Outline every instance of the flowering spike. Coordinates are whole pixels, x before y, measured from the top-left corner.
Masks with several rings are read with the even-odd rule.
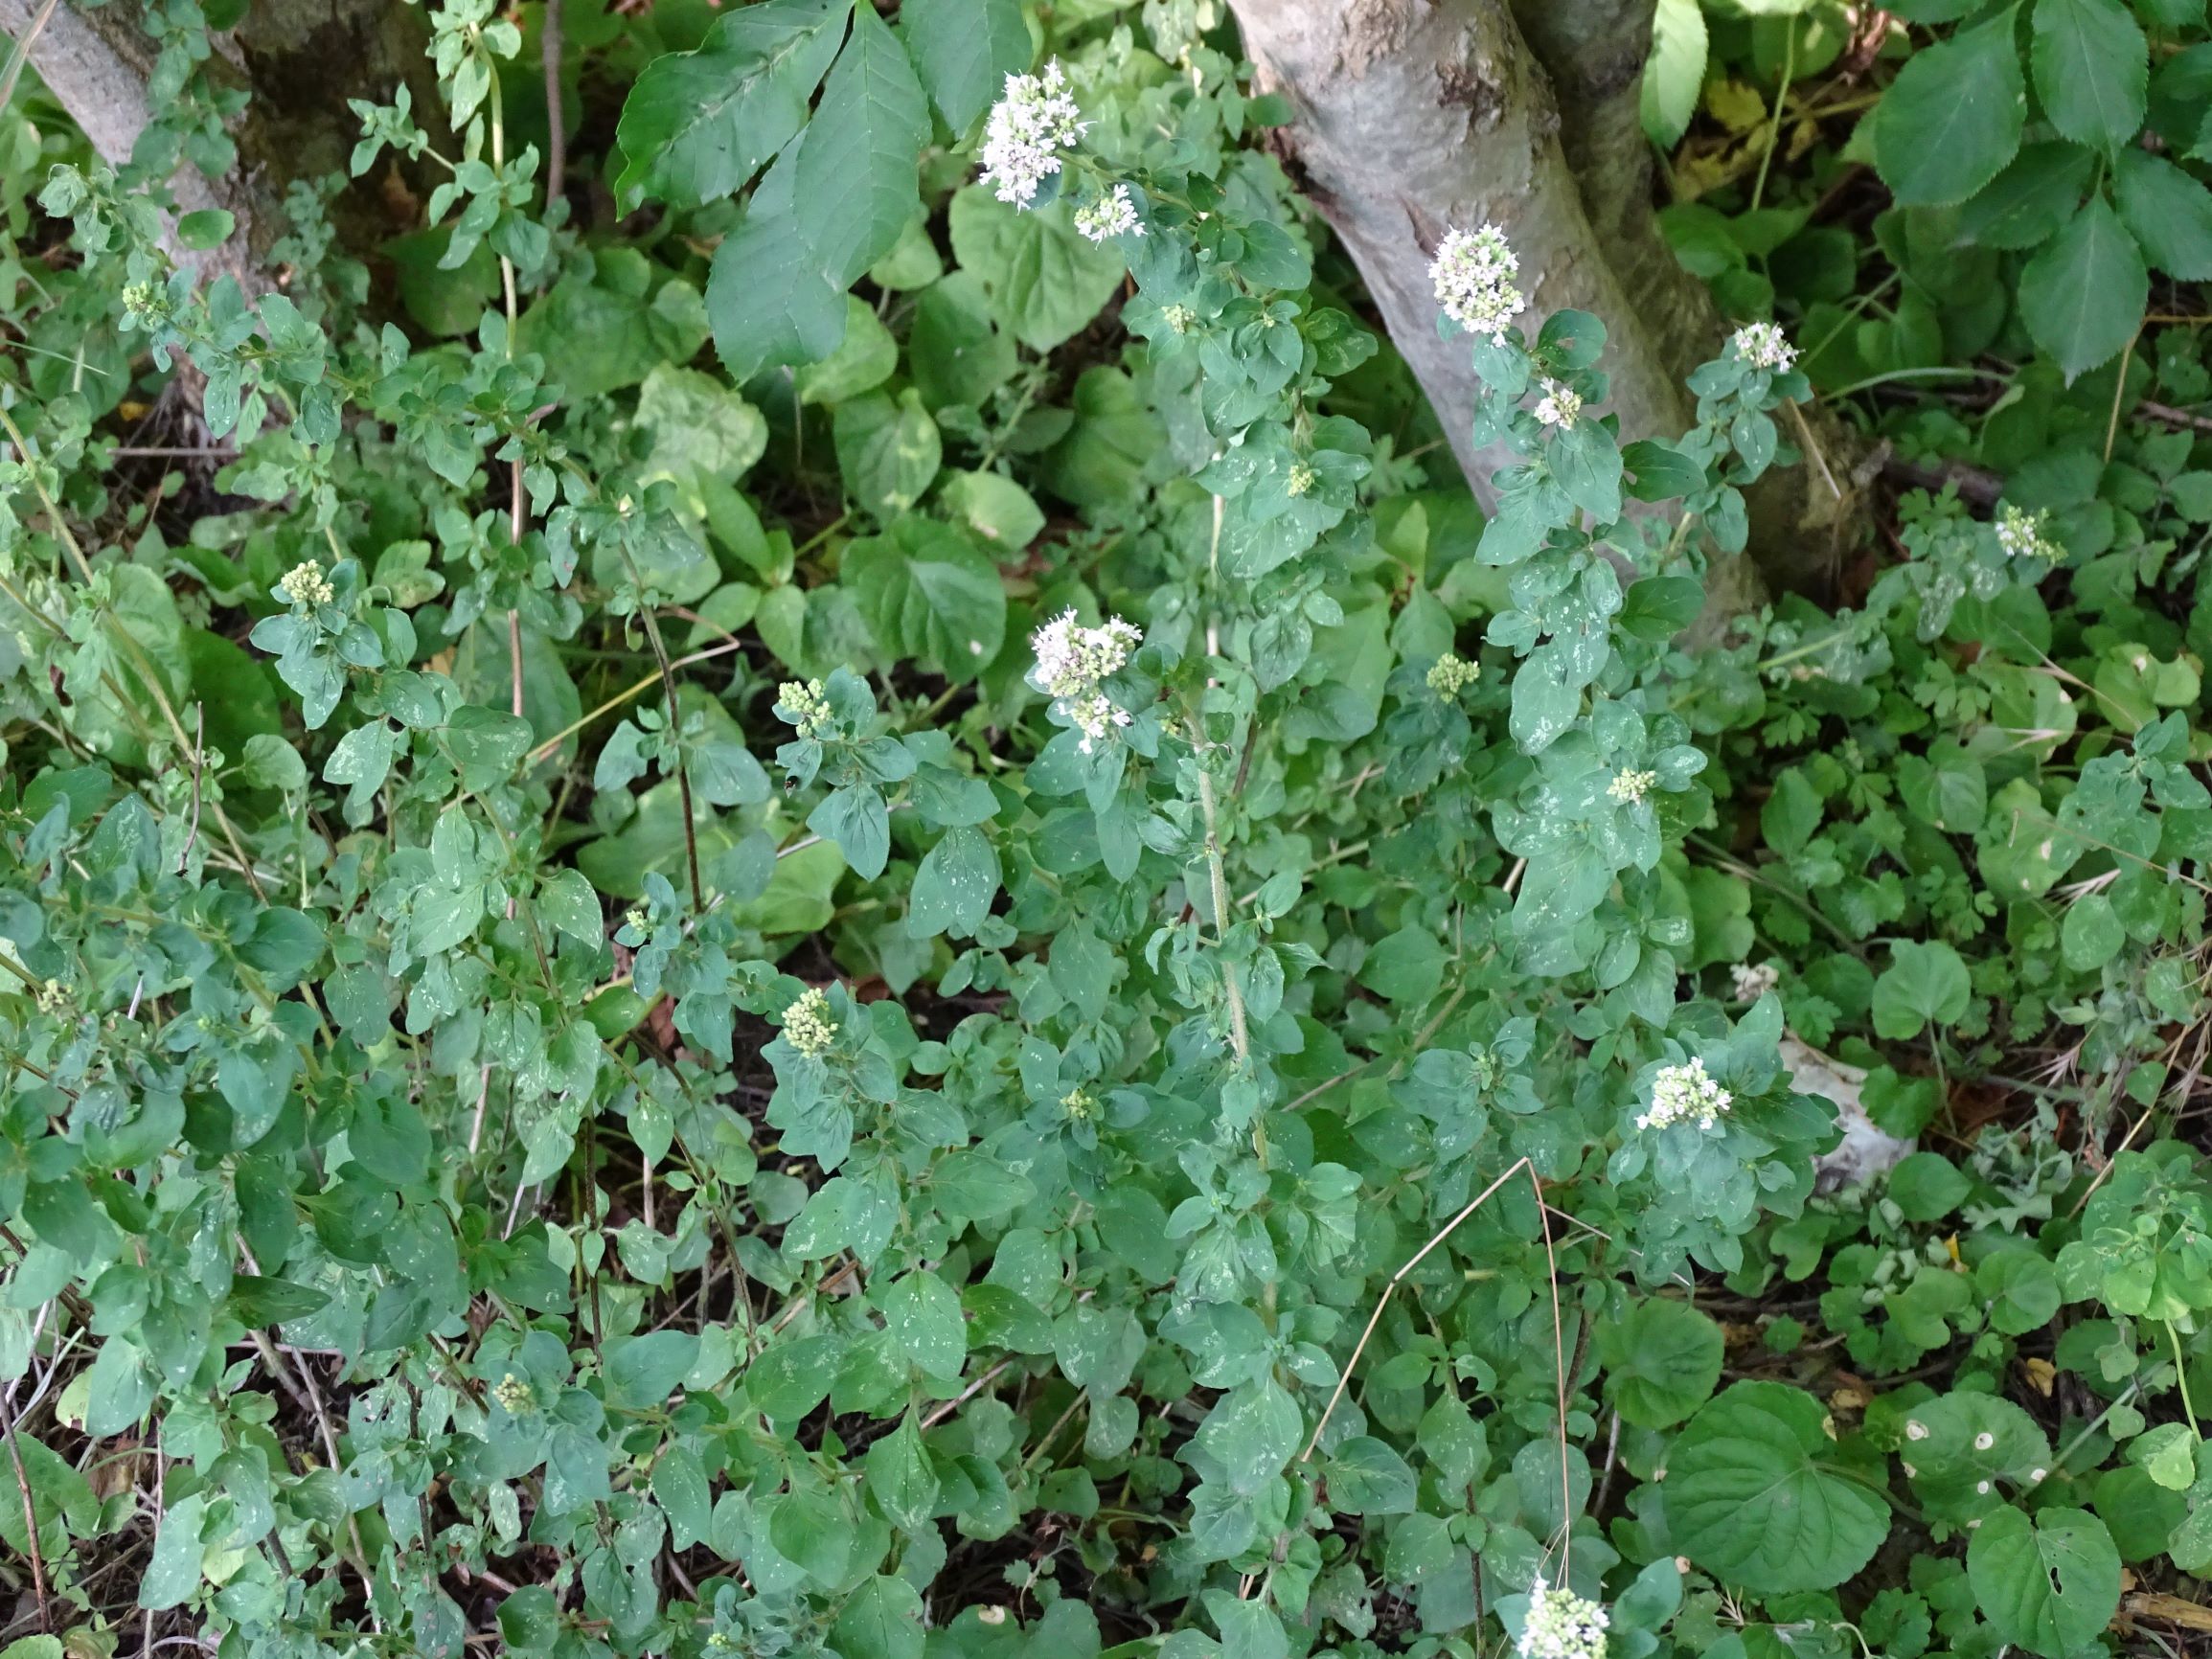
[[[1141,629],[1118,617],[1096,628],[1080,626],[1072,607],[1039,628],[1031,636],[1036,661],[1030,676],[1032,685],[1054,699],[1056,709],[1083,734],[1081,748],[1085,754],[1114,727],[1129,726],[1132,718],[1101,692],[1102,683],[1124,667],[1144,637]]]
[[[1109,193],[1102,194],[1074,213],[1076,230],[1092,242],[1103,242],[1114,237],[1132,234],[1141,238],[1145,233],[1126,184],[1116,183]]]
[[[1489,335],[1494,343],[1502,345],[1512,319],[1525,309],[1525,299],[1510,280],[1518,271],[1518,261],[1498,227],[1487,223],[1474,232],[1449,229],[1439,248],[1429,271],[1436,300],[1446,315],[1471,331]]]
[[[1701,1058],[1694,1058],[1685,1064],[1661,1068],[1653,1079],[1651,1108],[1635,1120],[1638,1129],[1662,1128],[1680,1122],[1695,1121],[1700,1128],[1711,1128],[1732,1104],[1732,1094],[1707,1075]]]
[[[2038,557],[2056,563],[2064,557],[2064,549],[2045,534],[2046,513],[2041,512],[2029,513],[2009,502],[2001,507],[1995,532],[1999,545],[2007,556],[2014,557]]]
[[[1582,1598],[1564,1585],[1550,1587],[1539,1577],[1532,1586],[1516,1650],[1521,1659],[1605,1659],[1610,1617],[1601,1604]]]
[[[1788,342],[1779,326],[1769,321],[1761,321],[1742,327],[1731,336],[1730,349],[1736,355],[1754,368],[1778,373],[1790,371],[1798,353]]]
[[[1546,376],[1541,383],[1545,394],[1534,412],[1539,422],[1565,431],[1574,428],[1583,406],[1582,397],[1570,388]]]
[[[1037,76],[1009,74],[1002,98],[990,112],[982,156],[981,180],[995,185],[998,199],[1020,208],[1029,208],[1043,178],[1061,170],[1060,152],[1079,142],[1084,124],[1057,59]]]

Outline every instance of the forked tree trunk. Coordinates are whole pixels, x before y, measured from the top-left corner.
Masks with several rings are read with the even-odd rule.
[[[1597,314],[1609,331],[1605,365],[1624,438],[1678,435],[1691,417],[1682,376],[1720,347],[1725,329],[1703,284],[1676,262],[1661,238],[1652,203],[1652,157],[1639,122],[1640,78],[1651,38],[1653,0],[1230,0],[1261,85],[1288,97],[1288,162],[1356,261],[1392,338],[1427,393],[1478,500],[1491,502],[1490,473],[1515,456],[1476,450],[1471,430],[1476,383],[1466,336],[1440,337],[1427,265],[1447,228],[1496,223],[1516,251],[1532,313],[1573,307]],[[1838,434],[1829,433],[1837,455],[1755,492],[1753,555],[1783,586],[1817,585],[1849,497]],[[1714,581],[1717,602],[1740,608],[1758,589],[1748,571],[1724,567]]]
[[[1397,344],[1426,391],[1479,497],[1488,497],[1488,473],[1510,455],[1478,455],[1471,438],[1476,383],[1465,336],[1439,337],[1428,263],[1448,228],[1497,224],[1520,258],[1521,288],[1537,315],[1571,307],[1598,315],[1609,330],[1606,365],[1625,434],[1672,433],[1686,424],[1687,406],[1668,342],[1653,321],[1685,307],[1678,299],[1660,308],[1626,285],[1610,261],[1562,143],[1562,115],[1548,78],[1504,0],[1232,0],[1262,85],[1287,94],[1294,111],[1288,137],[1295,171],[1354,258]],[[1528,0],[1533,10],[1633,11],[1632,5]],[[1686,292],[1695,281],[1677,270],[1638,274]],[[1624,190],[1608,193],[1601,212],[1629,219]],[[1642,52],[1630,42],[1619,56],[1640,66]]]

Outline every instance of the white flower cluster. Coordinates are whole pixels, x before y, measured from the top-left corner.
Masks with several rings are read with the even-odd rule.
[[[1742,1001],[1755,1001],[1778,986],[1780,969],[1769,962],[1756,965],[1737,964],[1730,968],[1735,998]]]
[[[982,156],[982,181],[994,184],[999,200],[1018,207],[1030,207],[1042,179],[1060,170],[1060,151],[1076,145],[1084,126],[1057,59],[1047,64],[1040,76],[1008,75],[1002,99],[990,110]]]
[[[838,1031],[838,1023],[831,1017],[827,996],[821,989],[810,988],[783,1011],[784,1036],[788,1045],[800,1056],[817,1059],[831,1049]]]
[[[296,604],[316,605],[331,603],[334,597],[334,589],[323,573],[320,563],[310,558],[299,564],[282,578],[277,585],[287,600]]]
[[[2005,554],[2012,557],[2037,557],[2055,563],[2064,557],[2064,549],[2044,534],[2046,516],[2043,512],[2029,513],[2007,502],[2002,506],[1995,529],[1996,537]]]
[[[1626,805],[1641,802],[1657,782],[1655,770],[1625,768],[1616,773],[1608,787],[1608,794],[1614,802]]]
[[[799,737],[804,739],[818,739],[831,730],[834,722],[833,714],[826,699],[821,680],[797,681],[783,682],[779,687],[778,700],[787,710]]]
[[[1425,680],[1427,687],[1441,697],[1448,699],[1455,697],[1467,686],[1475,682],[1480,676],[1480,664],[1461,658],[1453,652],[1447,652],[1426,671]]]
[[[1572,430],[1583,407],[1583,398],[1570,388],[1546,376],[1542,381],[1544,396],[1536,408],[1535,414],[1539,422],[1564,430]]]
[[[1031,675],[1034,685],[1054,699],[1056,708],[1083,733],[1082,751],[1086,753],[1114,727],[1129,726],[1132,716],[1113,704],[1100,689],[1105,680],[1120,670],[1143,640],[1142,630],[1116,616],[1098,628],[1080,625],[1072,607],[1038,629],[1031,636],[1036,664]]]
[[[1694,1058],[1685,1064],[1661,1068],[1654,1078],[1650,1110],[1636,1118],[1638,1129],[1665,1127],[1679,1122],[1695,1121],[1700,1128],[1711,1128],[1732,1103],[1732,1094],[1706,1074],[1701,1058]]]
[[[1473,233],[1452,228],[1448,232],[1431,263],[1429,273],[1437,302],[1448,317],[1472,331],[1489,335],[1494,343],[1502,344],[1512,319],[1525,309],[1525,299],[1511,280],[1518,271],[1518,261],[1496,225],[1487,223]]]
[[[1126,184],[1116,183],[1110,193],[1100,195],[1073,214],[1076,230],[1094,242],[1103,242],[1110,238],[1128,234],[1142,237],[1145,233]]]
[[[1605,1659],[1609,1616],[1602,1604],[1584,1599],[1563,1585],[1553,1589],[1539,1578],[1532,1586],[1516,1650],[1521,1659]]]
[[[1735,332],[1730,342],[1733,352],[1752,367],[1778,373],[1787,372],[1794,362],[1797,352],[1788,342],[1779,326],[1768,320],[1747,325]]]

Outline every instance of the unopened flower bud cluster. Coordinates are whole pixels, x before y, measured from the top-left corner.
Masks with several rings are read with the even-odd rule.
[[[1730,968],[1735,997],[1742,1001],[1755,1001],[1775,989],[1779,982],[1780,969],[1771,962],[1755,965],[1737,964]]]
[[[1640,803],[1657,783],[1657,773],[1649,769],[1624,768],[1617,772],[1608,786],[1608,794],[1615,803],[1630,804]]]
[[[802,739],[820,739],[833,728],[834,716],[825,695],[821,680],[794,681],[780,684],[778,697]]]
[[[1513,319],[1525,309],[1525,299],[1512,281],[1518,269],[1518,260],[1496,226],[1487,223],[1472,233],[1453,228],[1447,233],[1431,263],[1429,273],[1436,301],[1447,315],[1466,329],[1488,336],[1501,346]]]
[[[1460,692],[1479,678],[1481,670],[1479,664],[1462,658],[1448,651],[1436,661],[1425,677],[1429,690],[1447,699],[1456,697]]]
[[[1701,1128],[1711,1128],[1732,1104],[1732,1094],[1707,1075],[1701,1058],[1694,1058],[1685,1064],[1661,1068],[1654,1078],[1650,1109],[1635,1120],[1638,1129],[1661,1128],[1682,1122],[1694,1122]]]
[[[839,1028],[832,1016],[826,993],[820,988],[810,988],[783,1011],[784,1038],[791,1049],[804,1057],[819,1058],[832,1049]]]
[[[278,589],[293,603],[312,606],[331,603],[334,597],[334,590],[316,560],[309,559],[295,566],[278,581]]]
[[[1114,728],[1129,726],[1132,717],[1103,693],[1102,683],[1126,665],[1143,638],[1142,630],[1117,616],[1099,627],[1083,627],[1071,608],[1034,632],[1031,643],[1036,659],[1031,680],[1039,690],[1054,698],[1056,709],[1083,734],[1081,747],[1086,754]]]

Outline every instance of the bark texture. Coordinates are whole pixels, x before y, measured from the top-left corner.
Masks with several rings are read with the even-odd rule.
[[[1692,414],[1682,377],[1718,349],[1726,330],[1703,284],[1682,268],[1663,240],[1653,207],[1653,159],[1639,121],[1641,72],[1651,45],[1653,0],[1230,0],[1262,86],[1286,94],[1293,109],[1287,162],[1354,257],[1390,333],[1428,395],[1478,499],[1490,505],[1489,474],[1513,456],[1477,452],[1471,435],[1476,382],[1465,336],[1440,339],[1427,264],[1447,227],[1497,223],[1520,257],[1522,289],[1537,315],[1569,307],[1598,314],[1609,331],[1605,364],[1625,438],[1680,433]],[[1854,532],[1859,451],[1839,426],[1815,412],[1789,420],[1788,435],[1808,449],[1804,466],[1770,473],[1751,493],[1753,561],[1779,586],[1820,588]],[[1719,605],[1757,603],[1759,577],[1741,560],[1718,561],[1712,585]]]
[[[401,80],[417,80],[417,108],[435,111],[434,89],[425,78],[421,10],[381,0],[256,0],[238,28],[216,38],[215,79],[253,91],[244,120],[231,134],[239,146],[239,165],[227,177],[210,180],[186,164],[171,182],[180,212],[218,206],[233,213],[239,227],[231,241],[214,254],[188,256],[204,269],[229,272],[252,288],[267,285],[262,259],[285,227],[280,205],[290,182],[344,170],[358,125],[345,103],[349,96],[387,100]],[[148,87],[157,56],[134,4],[117,2],[85,11],[64,0],[45,19],[31,50],[30,63],[109,165],[125,166],[151,115]],[[16,39],[43,9],[39,0],[0,0],[0,31]]]
[[[1595,313],[1608,325],[1612,403],[1627,433],[1674,432],[1687,424],[1688,411],[1669,340],[1654,321],[1671,324],[1674,308],[1653,305],[1659,273],[1641,273],[1644,293],[1623,284],[1562,145],[1560,106],[1539,60],[1504,0],[1233,0],[1246,48],[1265,85],[1287,94],[1295,113],[1289,136],[1297,174],[1356,260],[1391,334],[1425,387],[1479,497],[1486,499],[1489,470],[1508,457],[1478,455],[1471,439],[1475,382],[1465,337],[1439,338],[1427,264],[1448,227],[1497,223],[1521,259],[1521,287],[1537,314],[1570,307]],[[1619,42],[1562,32],[1562,59],[1590,66],[1574,83],[1577,94],[1610,109],[1625,84],[1632,122],[1634,79],[1650,37],[1648,15],[1639,27],[1619,23]],[[1601,215],[1651,217],[1630,178],[1615,167],[1613,183],[1592,194]],[[1532,12],[1619,13],[1649,11],[1649,0],[1526,0]],[[1675,266],[1669,288],[1692,283]]]

